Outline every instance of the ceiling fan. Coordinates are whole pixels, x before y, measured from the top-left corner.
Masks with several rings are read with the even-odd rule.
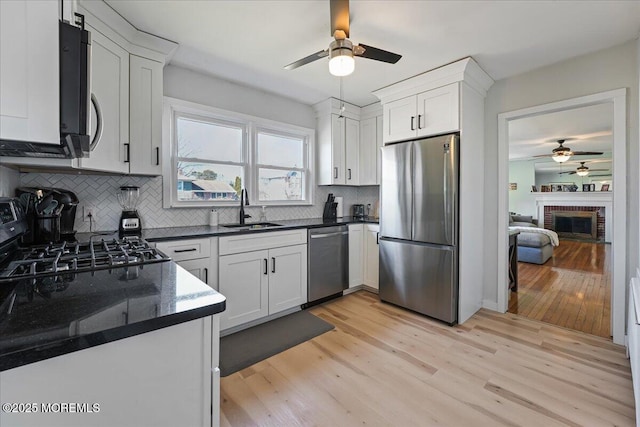
[[[572,151],[570,148],[563,145],[566,139],[560,139],[556,142],[560,145],[553,149],[551,154],[538,155],[532,157],[552,157],[553,160],[559,163],[567,161],[571,156],[578,155],[601,155],[604,153],[602,152],[576,151]]]
[[[559,172],[559,174],[576,174],[580,176],[585,176],[589,174],[591,172],[602,172],[610,170],[608,169],[590,169],[586,166],[585,165],[586,162],[580,162],[580,166],[574,171],[571,171]]]
[[[284,69],[291,70],[325,57],[329,56],[329,67],[330,73],[336,76],[345,76],[350,74],[354,71],[355,65],[354,56],[395,64],[400,60],[401,55],[363,44],[355,45],[348,39],[349,35],[350,16],[349,15],[349,0],[330,0],[330,15],[331,35],[334,39],[327,49],[319,51],[285,66]]]

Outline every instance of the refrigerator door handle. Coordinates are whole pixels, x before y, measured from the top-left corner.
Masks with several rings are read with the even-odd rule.
[[[456,196],[457,180],[454,174],[455,168],[456,144],[452,143],[446,143],[443,147],[443,160],[444,164],[443,171],[444,175],[443,179],[444,189],[444,218],[447,243],[450,245],[456,245],[457,233],[456,214]]]

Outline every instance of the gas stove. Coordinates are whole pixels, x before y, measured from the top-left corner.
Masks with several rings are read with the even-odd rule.
[[[20,236],[26,229],[24,217],[15,199],[0,199],[0,209],[3,213],[0,220],[0,281],[57,276],[71,277],[76,273],[89,272],[168,261],[169,257],[152,247],[144,240],[134,235],[120,239],[98,235],[91,236],[89,242],[62,242],[31,246],[20,246],[19,241]]]
[[[145,241],[137,237],[126,237],[122,239],[105,239],[100,236],[92,236],[89,243],[66,242],[26,247],[19,247],[16,254],[4,269],[0,270],[0,278],[17,278],[40,277],[70,273],[93,271],[168,261],[169,257],[153,248]]]

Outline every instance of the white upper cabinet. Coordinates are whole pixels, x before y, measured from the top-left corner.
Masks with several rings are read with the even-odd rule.
[[[382,107],[378,104],[362,108],[346,103],[343,112],[340,108],[342,103],[338,100],[331,98],[314,106],[317,117],[317,185],[375,185],[379,183],[378,170],[378,149],[381,145],[382,137]],[[366,115],[361,120],[361,114]]]
[[[384,105],[384,132],[383,139],[385,143],[432,135],[459,130],[459,86],[457,82],[448,85],[390,102]]]
[[[91,145],[90,158],[80,158],[79,167],[83,169],[122,173],[129,173],[128,159],[129,125],[129,53],[117,44],[92,27],[86,26],[91,33],[92,46],[91,89],[92,93],[91,118]]]
[[[130,55],[130,82],[129,86],[130,92],[130,173],[159,176],[162,172],[161,162],[162,122],[163,70],[162,63],[135,55]]]
[[[43,143],[60,144],[59,120],[59,69],[58,2],[49,0],[32,0],[28,1],[0,1],[0,139],[17,140]]]
[[[360,127],[358,121],[347,117],[341,119],[345,121],[345,136],[344,140],[345,162],[345,185],[359,185],[359,156],[360,134]]]

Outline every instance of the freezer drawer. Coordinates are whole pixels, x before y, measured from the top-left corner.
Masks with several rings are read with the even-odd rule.
[[[457,270],[457,253],[455,247],[396,241],[380,237],[380,270],[379,295],[382,301],[386,301],[452,324],[457,322],[457,295],[458,291]]]

